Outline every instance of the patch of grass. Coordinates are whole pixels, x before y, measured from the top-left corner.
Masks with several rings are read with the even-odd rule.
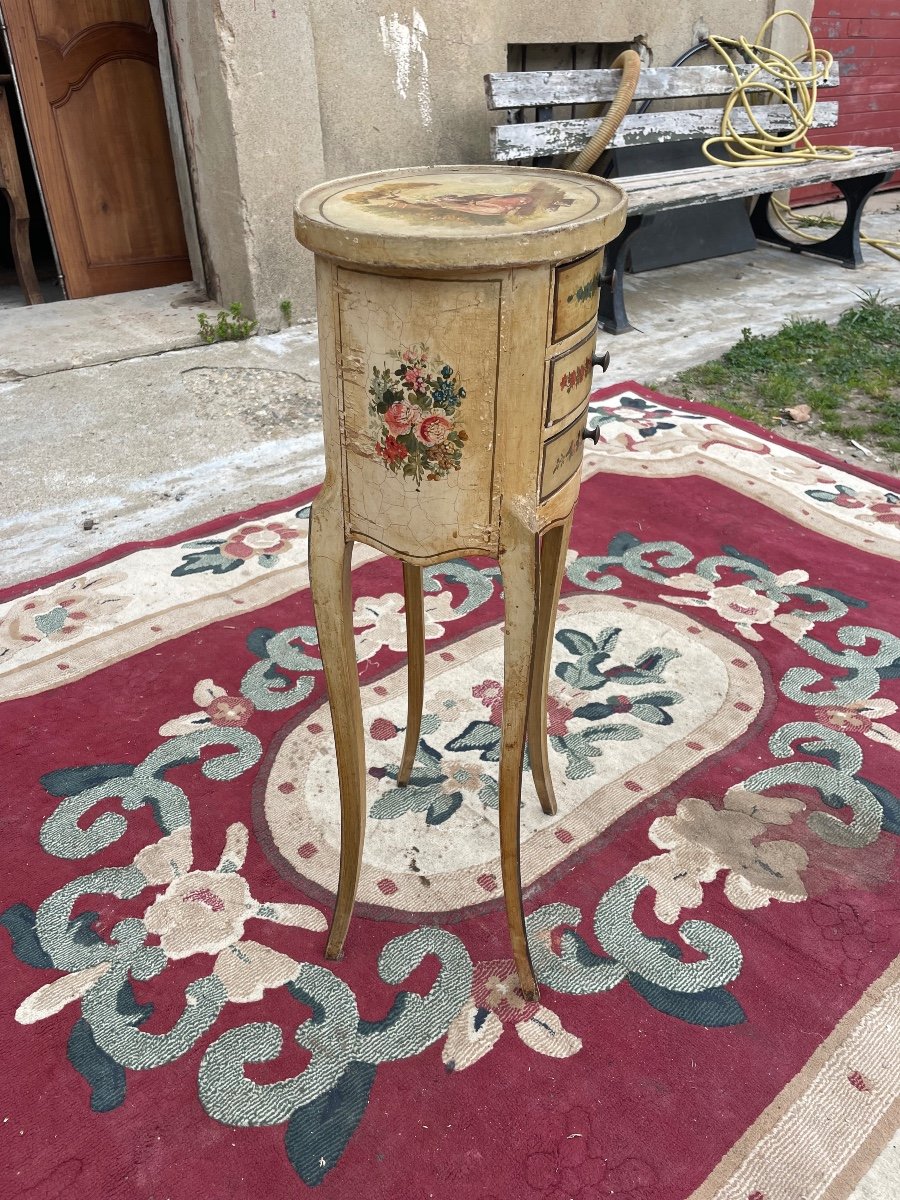
[[[877,294],[864,294],[859,304],[845,311],[833,327],[820,320],[793,319],[774,335],[762,336],[743,329],[741,340],[718,360],[686,371],[665,382],[664,389],[710,403],[766,426],[777,424],[784,410],[802,404],[810,405],[817,427],[845,441],[856,440],[890,455],[900,454],[900,305],[883,303]]]
[[[284,322],[287,326],[291,326],[293,317],[292,302],[290,299],[282,299],[279,304],[279,308]]]
[[[203,341],[209,344],[220,341],[243,340],[250,337],[255,331],[258,325],[258,321],[243,317],[242,306],[238,301],[230,305],[228,311],[220,310],[213,322],[206,313],[200,313],[197,318],[200,326],[200,335]]]

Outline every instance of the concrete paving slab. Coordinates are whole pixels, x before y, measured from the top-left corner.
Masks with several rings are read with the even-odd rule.
[[[316,329],[310,322],[279,334],[31,377],[0,384],[5,433],[0,480],[0,585],[46,573],[126,541],[165,536],[212,517],[290,494],[322,478],[323,471]]]
[[[182,291],[160,306],[160,288],[137,303],[134,320],[126,319],[121,297],[24,310],[32,347],[8,343],[8,314],[1,314],[0,360],[19,365],[0,387],[6,437],[0,462],[0,584],[43,575],[128,540],[162,537],[213,517],[284,496],[320,480],[323,473],[316,332],[312,322],[242,342],[174,349],[196,328],[196,304],[168,306]],[[678,370],[713,359],[739,339],[744,326],[758,333],[772,332],[794,315],[834,320],[865,291],[878,292],[887,300],[900,301],[900,264],[870,249],[858,272],[823,260],[762,247],[753,252],[629,277],[626,283],[630,316],[639,331],[599,340],[613,355],[609,373],[595,375],[596,386],[629,379],[658,386]],[[873,235],[888,237],[900,234],[900,193],[878,196],[864,223]],[[60,331],[54,309],[75,309],[88,314],[89,327],[79,344],[76,320]],[[869,461],[849,448],[843,457],[863,463]],[[98,310],[107,314],[110,326],[96,322]]]
[[[900,1178],[900,1133],[897,1133],[879,1155],[847,1200],[896,1200]]]
[[[864,266],[851,271],[833,261],[762,245],[749,252],[628,276],[625,283],[627,309],[637,331],[615,336],[600,336],[604,349],[610,349],[611,363],[604,382],[613,383],[632,378],[652,386],[683,370],[717,358],[739,340],[744,326],[759,334],[773,333],[792,317],[835,321],[843,310],[858,302],[864,292],[880,292],[883,301],[900,302],[900,263],[870,247],[864,248]],[[867,208],[862,228],[871,237],[900,239],[900,192],[876,196]],[[802,210],[809,214],[833,211],[825,207]]]
[[[0,310],[0,382],[9,380],[170,351],[175,348],[201,344],[197,315],[203,310],[211,315],[219,307],[207,299],[203,290],[191,283],[77,300],[51,302],[40,305],[7,307]]]
[[[11,272],[0,273],[0,321],[5,310],[16,309],[27,307],[23,291],[19,286]],[[39,277],[39,284],[43,298],[45,304],[64,300],[62,289],[57,282]]]

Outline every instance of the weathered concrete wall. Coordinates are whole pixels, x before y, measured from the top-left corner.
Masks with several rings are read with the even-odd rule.
[[[696,41],[699,30],[753,37],[771,10],[771,0],[705,0],[703,4],[636,0],[585,0],[581,3],[553,4],[543,0],[420,0],[414,5],[394,6],[381,0],[347,0],[340,6],[346,18],[336,22],[334,0],[310,0],[322,112],[322,130],[326,169],[331,176],[395,166],[487,160],[489,120],[485,112],[482,75],[506,69],[508,43],[629,43],[643,34],[658,66],[667,64]]]
[[[554,5],[542,0],[387,0],[216,0],[212,6],[170,0],[173,48],[180,65],[187,137],[193,164],[200,230],[212,284],[223,303],[240,298],[268,328],[277,323],[278,300],[290,297],[297,315],[314,310],[310,257],[293,243],[290,211],[300,190],[321,179],[396,166],[487,161],[489,118],[484,105],[482,75],[506,69],[508,43],[630,43],[641,34],[662,66],[709,31],[752,37],[774,7],[788,7],[782,0],[656,0],[594,0]],[[813,0],[797,0],[793,6],[808,16]]]
[[[314,296],[311,260],[293,238],[292,207],[296,193],[325,177],[312,30],[306,4],[299,0],[221,0],[199,4],[171,0],[168,6],[172,51],[179,77],[183,122],[194,187],[199,231],[210,293],[225,306],[238,299],[269,330],[280,324],[279,301],[290,299],[296,315],[312,311]]]

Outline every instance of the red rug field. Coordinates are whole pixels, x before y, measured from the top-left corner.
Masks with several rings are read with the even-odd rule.
[[[337,779],[305,564],[310,493],[148,546],[127,546],[58,576],[0,594],[0,737],[4,761],[0,975],[0,1195],[5,1200],[286,1200],[309,1194],[328,1200],[843,1200],[900,1123],[900,497],[897,482],[806,455],[742,422],[633,387],[596,394],[591,408],[602,442],[589,450],[558,617],[548,720],[559,814],[545,817],[527,779],[522,810],[526,910],[542,1002],[526,1004],[516,987],[500,897],[496,809],[502,665],[502,597],[493,563],[462,560],[427,569],[428,673],[422,739],[412,786],[395,787],[405,719],[404,625],[399,565],[362,546],[356,553],[354,587],[370,781],[366,866],[343,962],[323,959],[339,846]]]

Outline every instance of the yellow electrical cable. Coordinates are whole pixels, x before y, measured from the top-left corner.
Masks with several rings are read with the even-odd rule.
[[[737,39],[709,36],[708,43],[722,58],[735,79],[735,87],[725,102],[720,134],[705,141],[701,149],[708,161],[716,165],[738,167],[807,162],[818,159],[844,161],[854,157],[851,146],[815,146],[807,136],[813,124],[819,82],[827,77],[833,63],[833,56],[827,51],[816,47],[809,23],[794,10],[782,10],[770,16],[762,25],[753,44],[743,37]],[[807,45],[801,54],[793,58],[762,44],[775,22],[783,17],[798,21]],[[787,105],[794,120],[793,127],[778,135],[763,128],[750,101],[750,92],[766,94],[769,101]],[[810,243],[822,240],[805,232],[791,219],[794,210],[773,196],[777,217],[788,230]],[[900,261],[900,242],[863,236],[863,242]],[[733,112],[740,105],[755,133],[741,133],[734,127]],[[753,68],[746,76],[741,76],[727,48],[736,49]],[[825,218],[827,224],[841,225],[838,221]]]
[[[803,228],[803,221],[790,206],[773,195],[770,200],[775,211],[775,216],[788,231],[805,241],[812,243],[827,239],[813,236]],[[900,262],[900,240],[880,239],[862,235],[860,240],[865,244]],[[831,217],[824,216],[817,219],[818,224],[839,228],[843,222]]]

